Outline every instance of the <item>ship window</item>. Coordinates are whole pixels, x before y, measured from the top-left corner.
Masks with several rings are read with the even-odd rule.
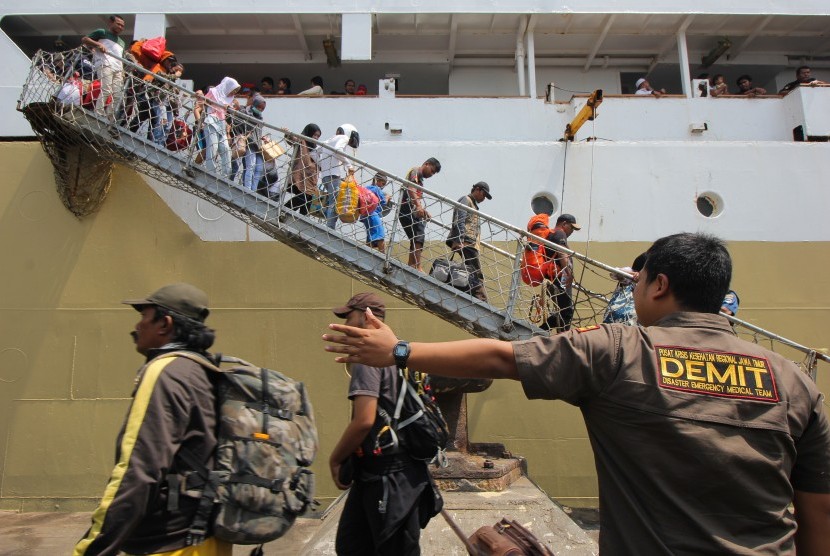
[[[704,192],[697,196],[696,203],[698,212],[705,217],[712,218],[719,216],[723,211],[724,203],[720,196],[712,192]]]
[[[543,213],[551,215],[558,210],[558,202],[555,196],[554,196],[546,192],[545,193],[541,193],[534,196],[531,201],[531,208],[534,214],[541,214]]]

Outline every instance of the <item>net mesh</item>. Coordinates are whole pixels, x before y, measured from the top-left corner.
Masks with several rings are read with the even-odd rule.
[[[630,296],[630,287],[612,267],[573,252],[471,208],[471,198],[449,199],[422,187],[416,168],[401,177],[351,156],[349,129],[336,140],[323,141],[263,123],[258,113],[245,105],[225,110],[214,94],[193,93],[124,59],[123,83],[93,68],[87,51],[78,49],[57,53],[36,53],[19,104],[55,166],[59,192],[67,207],[80,217],[98,208],[108,189],[112,162],[116,162],[214,203],[268,235],[359,280],[434,313],[477,336],[516,339],[613,320],[625,320],[629,314],[616,312]],[[529,250],[545,250],[541,260],[555,260],[542,278],[528,281]],[[749,340],[766,341],[774,348],[780,343],[761,333],[746,330]],[[806,371],[815,360],[809,349],[802,366]]]

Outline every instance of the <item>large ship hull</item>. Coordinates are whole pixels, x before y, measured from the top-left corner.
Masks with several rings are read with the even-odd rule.
[[[0,429],[2,481],[1,509],[32,511],[92,509],[111,468],[113,441],[128,405],[135,371],[142,363],[128,336],[138,314],[118,302],[164,283],[179,280],[195,282],[211,294],[211,323],[218,331],[217,350],[237,354],[283,371],[307,383],[316,409],[322,449],[314,470],[325,477],[327,456],[349,418],[345,369],[324,352],[319,338],[333,318],[330,310],[364,286],[259,234],[215,208],[184,193],[172,191],[129,170],[116,166],[113,186],[103,209],[81,221],[64,209],[54,190],[53,170],[36,142],[0,145],[0,163],[7,171],[1,200],[0,235],[5,262],[0,307],[3,344],[0,363]],[[578,410],[561,402],[527,402],[518,384],[503,382],[469,398],[470,439],[477,442],[502,442],[514,453],[528,457],[530,474],[551,497],[569,505],[596,505],[597,490],[590,445]],[[829,242],[731,240],[729,245],[736,262],[735,287],[742,295],[741,317],[811,346],[824,346],[823,325],[830,317],[826,300]],[[422,340],[465,338],[467,334],[414,307],[390,299],[389,321],[402,336]],[[625,264],[648,245],[648,241],[604,241],[572,244],[597,259]],[[319,496],[325,502],[338,494],[331,483],[320,481]],[[819,385],[827,392],[830,378],[819,366]],[[183,219],[200,223],[199,234]],[[646,195],[640,205],[651,206]]]

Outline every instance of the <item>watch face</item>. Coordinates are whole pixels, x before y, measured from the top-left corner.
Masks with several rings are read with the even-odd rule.
[[[395,360],[396,365],[402,368],[406,366],[406,363],[409,356],[410,350],[409,343],[402,341],[395,345],[393,352],[393,356]]]
[[[393,353],[394,357],[398,358],[402,358],[408,356],[408,345],[399,343],[395,347]]]

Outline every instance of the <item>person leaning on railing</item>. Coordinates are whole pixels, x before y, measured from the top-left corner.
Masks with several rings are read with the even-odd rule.
[[[82,38],[82,44],[92,51],[95,68],[101,83],[101,92],[95,104],[95,112],[103,117],[107,117],[113,125],[116,121],[116,112],[121,103],[123,92],[123,67],[120,59],[123,55],[125,43],[118,35],[124,30],[125,22],[120,15],[110,15],[107,29],[97,29],[88,35]],[[107,101],[111,97],[111,102],[108,106]]]

